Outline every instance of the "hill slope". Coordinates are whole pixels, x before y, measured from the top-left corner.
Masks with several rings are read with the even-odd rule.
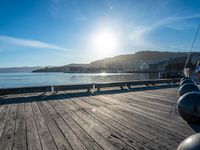
[[[32,72],[32,71],[37,69],[41,69],[43,67],[11,67],[7,68],[0,68],[0,73],[17,73],[24,72],[22,73],[27,72]]]
[[[133,54],[121,55],[113,57],[103,59],[91,62],[90,64],[73,64],[62,66],[57,67],[47,68],[36,70],[33,72],[90,72],[93,70],[93,72],[97,72],[98,69],[112,72],[121,71],[119,72],[124,72],[128,70],[139,70],[146,69],[148,68],[144,66],[148,66],[150,64],[156,64],[166,62],[168,62],[173,59],[181,57],[186,59],[188,54],[189,53],[183,52],[167,52],[149,51],[143,51]],[[72,68],[74,69],[71,71],[69,70]]]

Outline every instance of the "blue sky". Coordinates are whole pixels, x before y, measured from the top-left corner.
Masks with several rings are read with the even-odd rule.
[[[25,66],[50,66],[63,65],[71,63],[88,63],[94,60],[117,55],[135,53],[136,51],[147,50],[172,51],[189,51],[197,28],[200,22],[200,0],[0,0],[0,67]],[[194,50],[198,51],[200,47],[200,37],[198,37]]]

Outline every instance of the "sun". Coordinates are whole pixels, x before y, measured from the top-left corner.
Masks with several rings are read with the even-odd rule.
[[[93,51],[97,54],[103,56],[103,57],[110,56],[114,54],[118,46],[117,34],[111,30],[106,30],[104,29],[103,31],[103,29],[93,34],[92,39],[92,43],[91,41]]]
[[[113,50],[116,46],[116,41],[113,33],[106,31],[101,32],[97,33],[95,37],[94,38],[94,45],[97,49],[106,50]]]

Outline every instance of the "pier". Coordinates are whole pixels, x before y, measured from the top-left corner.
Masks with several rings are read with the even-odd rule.
[[[85,89],[88,91],[86,92],[91,92],[92,89],[92,93],[96,88],[99,92],[101,88],[115,87],[119,87],[122,89],[127,88],[125,89],[130,89],[135,86],[146,85],[146,86],[158,84],[173,84],[178,83],[180,79],[155,79],[153,80],[141,80],[117,82],[106,82],[96,83],[84,84],[66,85],[59,85],[37,86],[27,87],[9,88],[0,88],[0,97],[1,95],[16,94],[32,93],[43,92],[52,92],[56,91],[56,92],[60,91],[75,90]]]
[[[179,79],[168,79],[166,80],[158,80],[136,81],[109,83],[100,83],[80,85],[60,85],[54,86],[32,87],[5,89],[0,89],[0,149],[41,150],[92,150],[99,149],[112,150],[116,149],[125,150],[129,149],[134,150],[175,150],[180,143],[182,141],[189,136],[200,131],[200,126],[186,123],[179,115],[176,108],[176,104],[179,97],[178,92]]]

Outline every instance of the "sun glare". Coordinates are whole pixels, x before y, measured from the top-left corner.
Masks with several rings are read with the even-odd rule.
[[[95,33],[92,37],[92,43],[93,47],[92,48],[94,52],[95,50],[95,53],[102,56],[102,57],[106,57],[110,56],[114,54],[118,46],[117,36],[116,33],[113,32],[109,30],[102,30],[100,31]]]
[[[100,73],[101,76],[106,76],[108,74],[105,72]]]

